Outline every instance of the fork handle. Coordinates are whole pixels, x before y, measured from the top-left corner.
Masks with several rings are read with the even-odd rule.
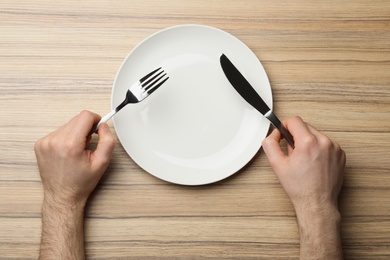
[[[116,111],[118,110],[114,109],[112,111],[100,119],[100,120],[94,127],[91,131],[90,134],[91,135],[96,132],[97,132],[97,131],[99,127],[102,123],[106,122],[118,112]]]

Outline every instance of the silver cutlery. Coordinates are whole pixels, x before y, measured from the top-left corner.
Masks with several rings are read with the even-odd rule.
[[[286,140],[291,147],[294,148],[294,141],[292,136],[290,133],[283,125],[273,112],[245,78],[228,58],[224,53],[220,57],[221,66],[227,78],[231,84],[242,97],[251,105],[255,108],[262,114],[279,130],[282,135]]]
[[[98,129],[101,123],[106,122],[124,107],[128,104],[133,103],[139,103],[153,93],[157,89],[166,82],[169,78],[161,67],[156,69],[143,77],[129,88],[126,94],[124,101],[109,113],[103,117],[101,119],[95,126],[92,130],[91,134],[95,133]]]

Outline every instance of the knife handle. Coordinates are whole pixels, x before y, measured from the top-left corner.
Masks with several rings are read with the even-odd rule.
[[[295,148],[294,144],[294,140],[291,134],[290,133],[283,125],[273,112],[270,110],[269,112],[265,114],[265,117],[280,131],[281,135],[285,138],[288,143],[293,149]]]

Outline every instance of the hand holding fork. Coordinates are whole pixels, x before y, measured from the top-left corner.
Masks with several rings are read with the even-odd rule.
[[[124,107],[128,104],[141,102],[143,100],[151,94],[158,88],[166,82],[169,78],[162,68],[160,67],[141,78],[141,79],[132,85],[128,90],[125,98],[123,102],[109,113],[103,117],[101,119],[98,123],[92,130],[90,134],[91,135],[97,131],[101,123],[106,122]]]

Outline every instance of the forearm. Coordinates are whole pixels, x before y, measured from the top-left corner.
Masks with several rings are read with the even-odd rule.
[[[42,232],[40,252],[40,259],[85,259],[84,244],[83,219],[84,215],[84,207],[85,203],[67,203],[55,201],[47,196],[46,195],[42,207]]]
[[[326,212],[316,209],[307,210],[307,212],[303,212],[297,213],[300,237],[300,259],[335,259],[333,260],[343,259],[340,225],[341,223],[341,217],[338,210],[333,210]]]

